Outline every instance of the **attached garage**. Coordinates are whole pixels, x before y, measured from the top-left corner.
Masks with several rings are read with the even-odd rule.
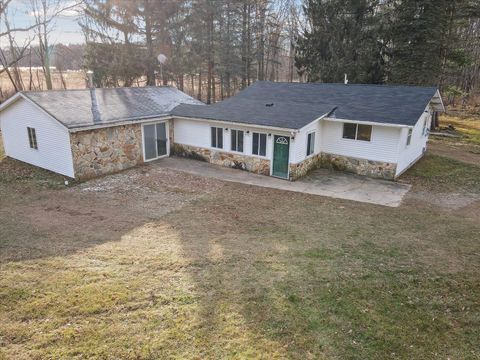
[[[34,92],[20,92],[0,106],[0,122],[6,156],[73,178],[84,179],[119,171],[142,163],[169,155],[173,137],[170,113],[180,103],[203,104],[172,87],[146,87],[140,88],[94,89]]]

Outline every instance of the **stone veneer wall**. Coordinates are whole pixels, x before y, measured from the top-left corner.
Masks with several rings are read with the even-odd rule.
[[[312,156],[297,164],[289,164],[290,170],[289,168],[290,174],[290,180],[296,180],[306,175],[311,171],[315,169],[320,167],[321,163],[321,154],[317,154]]]
[[[386,179],[391,180],[395,179],[396,168],[397,164],[395,163],[389,163],[355,158],[332,154],[322,153],[321,157],[322,167],[331,167],[336,170],[346,171],[370,177]]]
[[[173,154],[184,157],[208,162],[226,167],[246,170],[255,173],[270,176],[270,160],[252,156],[230,153],[192,146],[178,144],[174,144],[173,149]]]
[[[70,138],[74,165],[75,177],[79,179],[85,179],[115,172],[143,163],[142,135],[141,130],[141,124],[136,124],[132,125],[128,125],[76,132],[72,133]]]

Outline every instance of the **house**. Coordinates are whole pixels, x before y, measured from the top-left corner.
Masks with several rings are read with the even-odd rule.
[[[43,91],[35,92],[19,92],[0,106],[0,122],[5,153],[8,156],[72,178],[85,179],[118,171],[169,155],[170,145],[173,141],[173,126],[171,120],[171,111],[181,103],[203,104],[173,87],[144,87],[142,88],[117,88]]]
[[[420,158],[425,152],[432,114],[444,110],[439,91],[433,87],[328,84],[314,83],[278,83],[259,81],[233,97],[213,105],[206,105],[171,87],[96,89],[19,93],[0,107],[0,120],[6,155],[71,177],[88,178],[120,170],[173,153],[204,160],[212,163],[292,180],[299,178],[315,167],[325,165],[363,175],[394,180]]]

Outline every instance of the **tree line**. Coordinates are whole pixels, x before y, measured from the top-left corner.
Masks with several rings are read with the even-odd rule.
[[[296,64],[300,71],[311,81],[337,82],[342,80],[345,73],[349,76],[350,82],[382,84],[388,83],[397,84],[428,85],[438,86],[445,90],[454,87],[467,93],[480,88],[480,0],[306,0],[304,7],[305,18],[309,25],[298,40]]]
[[[31,27],[17,29],[9,23],[7,14],[12,6],[11,0],[0,0],[1,39],[7,40],[7,46],[0,50],[0,74],[5,71],[17,90],[23,89],[16,70],[34,51],[45,73],[46,89],[52,89],[50,70],[53,56],[55,66],[65,69],[76,64],[69,59],[70,48],[57,45],[58,51],[48,42],[55,17],[65,10],[65,4],[79,7],[79,22],[85,37],[85,46],[74,49],[83,69],[93,70],[95,85],[106,87],[172,84],[209,104],[227,97],[257,80],[342,82],[346,73],[351,83],[434,85],[448,92],[459,94],[475,93],[480,87],[480,0],[215,0],[79,0],[75,3],[58,0],[27,0],[36,15]],[[18,44],[14,35],[20,31],[30,31],[37,40],[35,46],[28,42]],[[162,53],[167,60],[162,64],[156,58]]]
[[[172,81],[182,90],[187,87],[207,103],[230,96],[239,89],[247,86],[256,80],[289,81],[298,80],[298,75],[294,66],[295,44],[299,28],[299,6],[295,0],[272,1],[268,0],[242,0],[232,1],[222,0],[156,1],[149,0],[127,1],[86,0],[85,15],[81,24],[87,39],[85,65],[94,71],[97,86],[129,86],[144,74],[146,85],[154,85],[158,82],[165,83]],[[163,66],[155,60],[160,53],[168,58]]]

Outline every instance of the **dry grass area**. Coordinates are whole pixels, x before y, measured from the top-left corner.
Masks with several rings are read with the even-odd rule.
[[[70,71],[62,73],[62,74],[55,70],[52,74],[53,89],[63,89],[62,76],[67,89],[82,89],[86,87],[85,73],[81,71]],[[26,70],[21,71],[21,75],[25,90],[46,90],[45,79],[42,70],[38,69],[34,69],[32,72],[32,76],[30,79],[30,72]],[[0,76],[0,102],[4,96],[6,98],[14,94],[15,90],[11,82],[6,73],[2,73]]]
[[[391,208],[220,182],[148,166],[65,188],[62,178],[5,159],[0,166],[0,359],[84,358],[113,359],[248,359],[479,359],[478,330],[480,326],[480,184],[480,168],[436,156],[430,156],[413,168],[406,178],[415,184],[413,190],[401,208]],[[440,206],[453,190],[468,201],[456,203],[456,207]],[[432,201],[441,201],[439,206],[432,206]]]
[[[453,138],[433,136],[430,137],[429,147],[435,154],[455,159],[462,162],[480,166],[480,117],[470,114],[459,114],[455,115],[442,115],[440,119],[440,124],[442,129],[447,129],[450,124],[456,129],[454,131],[444,130],[452,134],[458,136]]]

